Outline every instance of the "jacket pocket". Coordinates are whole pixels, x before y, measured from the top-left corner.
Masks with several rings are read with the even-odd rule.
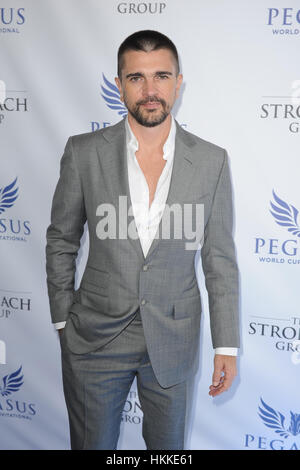
[[[200,318],[201,312],[201,302],[200,295],[198,294],[196,295],[191,297],[179,299],[175,300],[174,305],[174,319],[178,320],[179,319],[185,319],[190,318],[190,319],[198,315],[199,315]]]
[[[82,280],[80,285],[80,289],[102,296],[107,295],[107,290],[110,276],[109,273],[90,266],[87,266],[83,275]]]

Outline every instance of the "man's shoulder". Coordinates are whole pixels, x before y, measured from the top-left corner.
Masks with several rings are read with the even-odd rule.
[[[224,154],[225,149],[217,144],[209,141],[181,127],[181,129],[187,140],[191,146],[196,146],[214,153],[219,154]]]
[[[89,145],[87,146],[93,145],[97,142],[101,141],[102,137],[106,140],[111,140],[115,136],[124,131],[124,122],[120,120],[117,124],[111,125],[98,130],[74,135],[70,136],[73,145],[78,146],[76,145],[82,146]]]

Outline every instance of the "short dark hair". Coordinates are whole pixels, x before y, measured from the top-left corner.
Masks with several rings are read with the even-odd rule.
[[[150,30],[143,30],[134,33],[125,39],[120,46],[118,52],[118,76],[121,81],[121,75],[122,69],[124,65],[124,52],[131,50],[149,52],[154,50],[165,49],[170,50],[174,57],[176,65],[176,74],[179,75],[179,62],[178,53],[176,47],[172,41],[168,37],[161,33],[156,31]]]

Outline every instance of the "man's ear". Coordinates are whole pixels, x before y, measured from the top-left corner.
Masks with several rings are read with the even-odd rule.
[[[120,77],[115,77],[115,82],[118,88],[120,94],[120,98],[122,102],[124,101],[123,96],[123,94],[121,82],[119,78]]]
[[[178,98],[180,90],[181,84],[182,86],[183,79],[183,75],[181,74],[179,74],[177,78],[176,91],[176,99]]]

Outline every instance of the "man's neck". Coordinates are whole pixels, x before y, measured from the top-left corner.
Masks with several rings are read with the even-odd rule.
[[[172,118],[170,114],[167,117],[164,122],[156,126],[152,127],[148,127],[140,125],[129,113],[128,115],[128,119],[131,129],[135,136],[138,142],[140,147],[151,149],[152,148],[162,148],[168,137],[171,128]]]

